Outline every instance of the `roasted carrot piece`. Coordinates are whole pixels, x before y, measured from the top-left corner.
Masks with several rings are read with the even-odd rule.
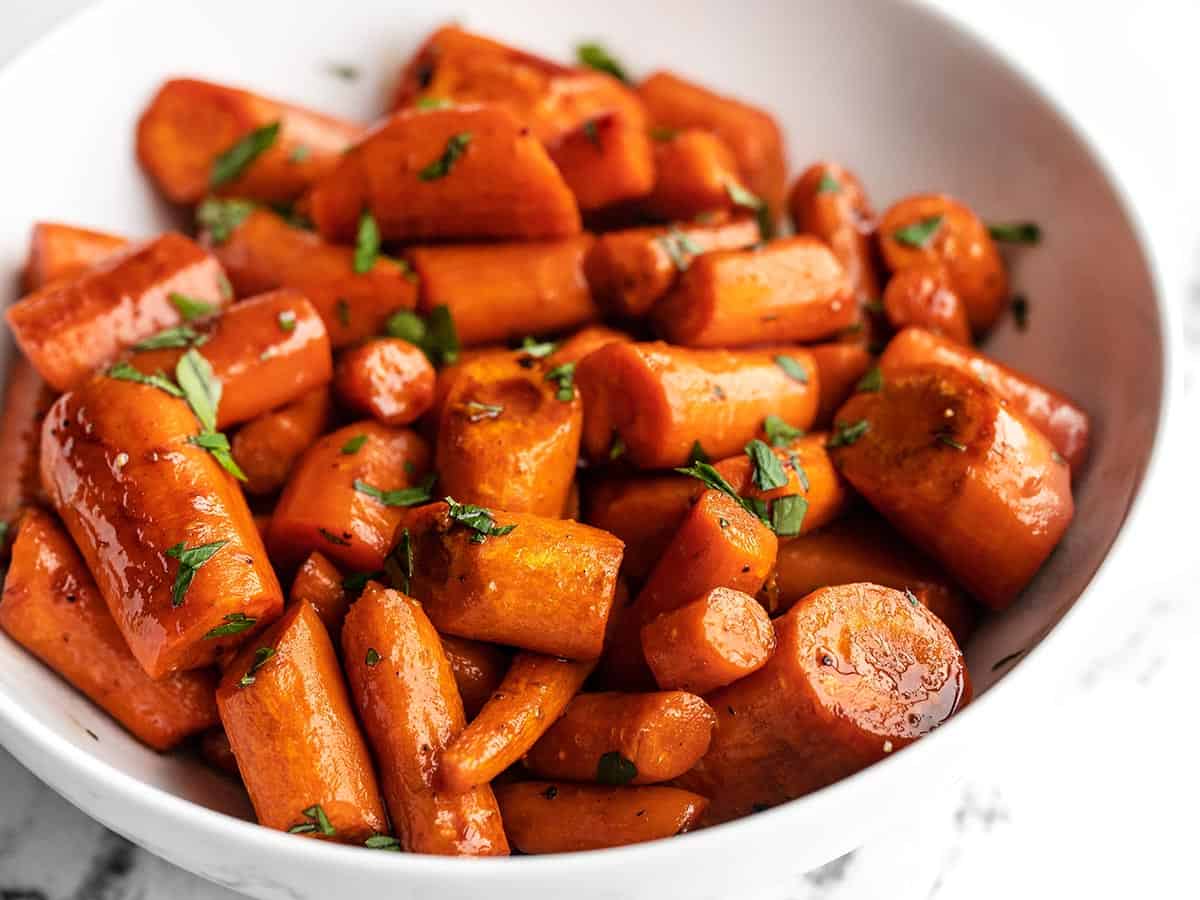
[[[559,343],[556,348],[546,359],[549,366],[554,367],[569,363],[577,363],[585,357],[599,348],[611,343],[632,341],[628,333],[600,324],[584,327]]]
[[[291,403],[261,415],[245,424],[232,438],[232,455],[245,474],[244,490],[253,494],[272,494],[282,487],[299,457],[317,440],[329,422],[332,406],[329,388],[323,386],[310,391]]]
[[[52,282],[76,277],[103,260],[127,248],[129,242],[123,237],[59,223],[38,222],[33,225],[27,261],[24,270],[24,289],[31,293]]]
[[[204,238],[227,271],[231,282],[240,296],[248,296],[285,287],[300,291],[313,303],[325,325],[334,348],[341,348],[381,332],[389,316],[399,310],[412,310],[417,304],[416,278],[405,263],[379,256],[368,271],[359,273],[354,266],[355,248],[325,243],[317,234],[292,225],[271,212],[243,207],[241,220],[233,229],[207,229]]]
[[[710,457],[719,458],[740,452],[747,441],[753,438],[767,415],[774,414],[800,429],[810,426],[817,409],[818,379],[812,359],[804,349],[788,347],[769,350],[699,350],[679,348],[660,343],[613,343],[598,349],[579,363],[574,376],[584,401],[583,448],[594,461],[608,459],[618,436],[624,457],[641,469],[685,465],[698,442]]]
[[[436,374],[434,402],[425,421],[432,426],[431,437],[436,435],[436,429],[440,421],[446,398],[466,365],[484,357],[504,357],[511,352],[509,348],[500,344],[489,344],[481,347],[465,348],[460,350],[455,361],[440,367]]]
[[[713,250],[746,248],[758,242],[760,234],[757,222],[749,217],[731,218],[719,213],[711,224],[681,223],[668,227],[643,227],[605,233],[598,236],[585,262],[585,274],[593,296],[612,314],[631,317],[643,317],[675,284],[680,273],[688,268],[695,257]]]
[[[369,420],[351,424],[326,435],[310,447],[298,461],[274,511],[268,543],[274,555],[285,564],[296,564],[315,549],[351,572],[375,572],[381,570],[396,527],[403,514],[403,507],[390,505],[388,494],[418,485],[429,468],[432,455],[426,441],[409,429],[394,429]]]
[[[778,604],[773,613],[785,612],[801,599],[819,588],[851,583],[857,578],[901,591],[909,590],[948,627],[960,646],[964,645],[974,626],[977,617],[971,601],[933,562],[912,547],[881,518],[871,510],[839,519],[823,529],[798,540],[781,545],[774,574]]]
[[[49,514],[33,507],[22,515],[0,604],[0,628],[100,706],[142,742],[159,751],[168,750],[188,736],[217,724],[213,693],[217,682],[210,669],[173,674],[161,680],[151,680],[131,653],[73,542]]]
[[[12,524],[17,513],[24,506],[45,499],[38,469],[42,424],[46,413],[56,399],[56,394],[42,379],[26,358],[21,353],[14,353],[10,359],[3,392],[3,416],[0,420],[0,521]]]
[[[216,419],[218,430],[248,421],[299,398],[331,381],[333,368],[329,336],[316,310],[302,294],[288,288],[253,297],[231,306],[208,326],[191,330],[204,341],[195,348],[212,366],[214,378],[221,382],[223,389]],[[155,349],[157,338],[178,336],[179,332],[167,332],[136,346],[128,362],[143,373],[172,372],[185,350],[174,340],[169,348]]]
[[[879,224],[879,238],[882,255],[889,268],[895,273],[916,263],[941,263],[946,270],[951,288],[963,303],[973,334],[980,336],[993,325],[1008,301],[1008,276],[1003,260],[984,223],[964,204],[945,194],[924,194],[905,198],[886,211]]]
[[[756,671],[766,663],[775,647],[775,635],[766,611],[751,595],[719,586],[674,610],[661,614],[642,627],[640,634],[644,655],[659,687],[665,690],[679,689],[699,695],[707,694]]]
[[[379,765],[380,778],[391,819],[405,851],[446,855],[506,855],[509,848],[491,787],[484,785],[454,795],[437,789],[438,760],[466,724],[463,707],[450,666],[435,630],[417,600],[371,581],[347,615],[341,638],[347,677],[365,730]]]
[[[114,360],[121,351],[167,327],[178,325],[185,319],[173,297],[183,297],[204,304],[217,313],[232,299],[225,290],[220,263],[202,248],[182,235],[170,232],[99,263],[78,278],[49,284],[15,302],[5,314],[18,345],[46,381],[60,391],[69,389],[99,367]]]
[[[247,644],[225,672],[216,696],[222,723],[260,824],[278,830],[360,844],[373,834],[386,831],[386,818],[369,752],[357,723],[332,641],[315,610],[305,601],[292,606],[273,627]]]
[[[1089,447],[1090,423],[1087,413],[1064,395],[1040,384],[1030,376],[1016,371],[975,350],[917,328],[908,328],[891,340],[879,363],[885,376],[901,369],[924,364],[948,366],[976,378],[1027,418],[1047,437],[1070,466],[1074,475],[1086,462]]]
[[[501,683],[510,664],[510,655],[496,645],[447,635],[440,635],[443,649],[451,667],[464,707],[468,720],[474,718]]]
[[[712,710],[700,697],[681,691],[628,694],[615,692],[580,694],[570,701],[562,715],[526,755],[524,763],[538,777],[576,781],[597,781],[608,785],[647,784],[670,780],[692,768],[709,747],[715,718]]]
[[[670,787],[656,786],[614,788],[590,785],[534,781],[497,786],[496,794],[513,847],[527,854],[559,853],[599,849],[656,840],[687,832],[699,821],[707,806],[707,799],[696,794]]]
[[[424,352],[409,342],[393,338],[377,338],[343,352],[338,361],[335,378],[335,387],[340,400],[351,410],[372,416],[385,425],[396,426],[409,424],[425,413],[433,404],[436,374]]]
[[[335,645],[339,645],[342,623],[353,599],[344,586],[342,573],[327,557],[318,551],[313,551],[300,566],[293,580],[289,594],[289,604],[308,603],[323,623]]]
[[[940,263],[917,263],[899,270],[889,280],[883,295],[883,307],[891,327],[898,331],[909,326],[920,327],[956,343],[970,345],[971,331],[964,305],[951,287],[948,273]]]
[[[609,114],[590,118],[549,146],[550,155],[573,194],[580,209],[586,211],[601,209],[618,202],[631,200],[648,194],[655,185],[655,154],[640,121],[634,121],[619,115]]]
[[[210,766],[219,771],[235,777],[240,781],[240,772],[227,736],[223,728],[219,726],[202,733],[199,745],[200,755]]]
[[[426,312],[443,305],[449,309],[460,342],[467,346],[517,339],[530,334],[541,334],[574,328],[599,318],[599,310],[591,298],[582,265],[594,239],[585,234],[557,241],[410,248],[405,255],[421,280],[421,307]]]
[[[698,257],[680,278],[678,284],[653,310],[657,331],[674,344],[698,347],[728,347],[795,341],[812,341],[832,336],[857,319],[858,313],[843,269],[827,246],[815,238],[804,236],[772,241],[758,250],[727,250],[711,252]]]
[[[715,824],[799,797],[860,770],[942,724],[966,702],[971,689],[962,655],[946,627],[921,605],[911,603],[903,593],[871,584],[850,584],[815,591],[774,622],[778,645],[767,666],[708,697],[718,719],[711,748],[697,766],[678,780],[679,786],[702,793],[712,802],[704,821]]]
[[[353,242],[364,210],[371,212],[384,239],[398,241],[461,238],[494,239],[544,239],[568,237],[580,232],[580,215],[574,198],[541,144],[502,106],[475,106],[400,111],[374,129],[366,139],[342,156],[336,168],[314,184],[303,206],[323,237],[336,242]]]
[[[441,632],[573,659],[596,659],[602,648],[606,623],[613,600],[623,546],[618,539],[595,528],[568,521],[438,502],[407,512],[397,533],[400,551],[407,544],[411,560],[410,593],[425,605],[427,613]]]
[[[728,144],[750,189],[768,205],[772,219],[782,212],[785,198],[787,165],[781,133],[773,118],[763,110],[713,92],[668,72],[660,72],[652,75],[638,86],[637,93],[645,106],[651,126],[669,129],[699,128],[711,131]]]
[[[952,368],[929,366],[896,371],[884,376],[880,391],[856,393],[838,413],[835,429],[833,460],[847,480],[904,535],[946,567],[947,571],[983,602],[994,608],[1006,608],[1031,579],[1065,531],[1073,515],[1069,465],[1030,422],[973,376]]]
[[[620,537],[626,548],[622,568],[625,573],[637,579],[648,575],[680,526],[692,504],[705,489],[701,482],[683,475],[643,475],[611,477],[588,482],[585,492],[585,522]]]
[[[872,366],[873,358],[867,348],[860,343],[830,342],[810,346],[806,348],[814,360],[818,374],[819,396],[819,407],[814,423],[815,427],[828,428],[837,410],[854,391],[856,385]]]
[[[583,420],[582,404],[575,390],[566,390],[550,375],[563,369],[520,351],[477,359],[462,366],[443,404],[438,432],[436,462],[442,492],[467,503],[556,518],[562,515],[575,473]]]
[[[879,301],[881,294],[881,285],[872,244],[875,216],[862,184],[853,172],[837,163],[821,162],[811,166],[803,172],[792,188],[787,202],[796,233],[811,235],[823,241],[829,246],[847,274],[853,295],[859,305]]]
[[[211,190],[270,203],[291,201],[336,165],[341,153],[361,136],[364,127],[231,87],[190,79],[167,80],[143,113],[137,128],[137,153],[139,162],[170,202],[188,204],[199,202]],[[243,167],[232,166],[221,158],[241,142],[249,149],[261,147]],[[276,133],[257,130],[276,126]]]
[[[732,211],[738,207],[737,198],[750,193],[743,183],[736,158],[726,142],[711,132],[698,129],[686,129],[653,144],[653,166],[656,177],[651,192],[640,205],[645,214],[654,219],[665,221],[689,220],[701,215],[721,211]]]
[[[283,595],[241,490],[207,450],[188,441],[199,432],[198,421],[186,402],[150,385],[99,375],[59,399],[47,415],[42,436],[40,470],[46,492],[81,551],[120,630],[146,673],[155,678],[212,663],[224,648],[237,645],[280,615]]]
[[[571,698],[577,694],[594,666],[594,662],[577,662],[531,653],[520,653],[515,656],[503,681],[475,718],[453,741],[443,754],[440,762],[439,775],[442,788],[453,793],[459,793],[490,781],[521,758],[537,741],[563,712]]]

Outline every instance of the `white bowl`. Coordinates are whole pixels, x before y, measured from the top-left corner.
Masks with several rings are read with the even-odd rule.
[[[896,756],[823,791],[738,822],[654,844],[583,854],[492,860],[462,860],[383,853],[298,839],[251,825],[241,792],[191,759],[159,756],[145,749],[41,665],[0,634],[0,742],[43,780],[102,823],[186,869],[261,898],[380,896],[399,898],[606,898],[747,896],[756,886],[807,870],[853,848],[944,784],[980,742],[1019,732],[1020,703],[1045,701],[1053,665],[1086,639],[1085,613],[1115,591],[1114,545],[1158,449],[1171,381],[1163,305],[1150,253],[1116,182],[1069,121],[997,54],[935,14],[909,4],[785,0],[731,4],[613,0],[581,9],[558,0],[513,0],[446,9],[433,1],[299,4],[291,0],[206,0],[194,3],[113,0],[90,9],[36,46],[0,75],[0,121],[7,123],[4,202],[0,207],[0,269],[16,273],[33,219],[57,219],[139,236],[161,230],[173,219],[133,163],[133,122],[159,82],[174,74],[207,76],[366,121],[380,112],[398,65],[433,26],[458,13],[464,24],[553,56],[566,56],[579,39],[600,38],[637,73],[667,66],[771,108],[785,129],[794,170],[823,157],[845,161],[859,171],[879,209],[905,193],[938,188],[962,197],[989,219],[1036,219],[1047,233],[1042,246],[1015,254],[1015,283],[1032,301],[1028,332],[1002,324],[988,350],[1068,393],[1092,413],[1095,429],[1093,457],[1078,484],[1076,522],[1048,565],[1015,607],[987,623],[967,650],[979,699],[947,726]],[[352,63],[364,76],[348,82],[329,72],[333,63]],[[996,661],[1037,646],[1018,663]]]

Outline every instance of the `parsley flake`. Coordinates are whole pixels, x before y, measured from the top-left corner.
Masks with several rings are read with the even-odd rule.
[[[256,674],[267,661],[276,654],[276,649],[272,647],[260,647],[255,650],[253,660],[245,675],[239,680],[238,685],[241,689],[253,685],[256,681]]]
[[[576,362],[567,362],[554,367],[546,373],[545,380],[557,383],[556,398],[562,402],[570,402],[575,398],[574,375],[576,366]]]
[[[189,296],[177,292],[173,292],[168,295],[169,301],[179,312],[185,322],[189,322],[212,315],[217,311],[216,305],[207,301]]]
[[[939,432],[936,436],[937,440],[957,451],[962,452],[966,452],[966,445],[956,440],[951,434],[944,432]]]
[[[861,392],[879,392],[883,386],[883,378],[880,367],[876,365],[871,367],[856,384],[856,391]]]
[[[853,423],[835,423],[834,434],[827,440],[826,447],[833,448],[852,445],[871,429],[869,420],[863,419]]]
[[[468,504],[461,504],[448,496],[443,499],[448,507],[448,513],[451,520],[468,528],[474,532],[470,539],[472,543],[483,543],[487,537],[506,535],[516,528],[515,524],[497,526],[492,511],[486,508]]]
[[[352,455],[358,452],[366,442],[368,436],[365,434],[359,434],[349,439],[341,448],[340,452],[344,455]]]
[[[197,226],[205,231],[213,245],[225,244],[232,234],[255,209],[255,204],[244,200],[224,200],[213,198],[207,198],[197,208],[195,216]]]
[[[829,172],[824,172],[819,180],[816,191],[818,193],[839,193],[841,190],[841,185]]]
[[[629,82],[627,74],[623,66],[601,44],[594,42],[580,43],[576,48],[576,55],[578,62],[582,65],[608,74],[623,82]]]
[[[488,404],[476,401],[468,401],[464,406],[468,421],[473,424],[489,419],[498,419],[503,412],[504,408],[502,405]]]
[[[1033,222],[1016,222],[1014,223],[988,223],[987,227],[990,235],[993,239],[1000,242],[1035,245],[1040,242],[1042,235],[1040,226]]]
[[[903,245],[915,248],[925,248],[941,226],[944,219],[943,214],[938,214],[895,229],[892,234],[893,239]]]
[[[175,372],[176,379],[193,412],[204,430],[210,432],[216,430],[216,416],[222,390],[221,382],[214,377],[211,364],[194,349],[189,349],[178,361]]]
[[[426,319],[409,310],[400,310],[389,316],[384,328],[389,336],[405,340],[419,347],[435,366],[449,365],[457,361],[460,347],[456,329],[449,306],[440,305],[431,310]]]
[[[356,492],[365,494],[377,500],[385,506],[394,507],[408,507],[429,502],[431,498],[431,490],[436,478],[436,474],[430,474],[420,484],[406,488],[391,490],[383,490],[359,479],[354,479],[353,486]]]
[[[421,181],[433,181],[447,176],[456,162],[465,152],[472,139],[472,132],[460,132],[448,138],[443,154],[437,159],[428,164],[417,173]]]
[[[798,495],[788,495],[777,498],[773,501],[771,509],[771,527],[779,537],[791,537],[799,534],[809,506],[808,500]]]
[[[614,461],[623,456],[627,451],[627,447],[622,437],[619,433],[614,433],[613,439],[609,450],[608,459]]]
[[[767,440],[773,447],[784,447],[805,434],[804,430],[790,425],[777,415],[769,415],[764,419],[763,428]]]
[[[557,342],[549,341],[538,342],[533,336],[527,336],[522,340],[521,351],[528,356],[535,358],[543,358],[555,352],[558,346]]]
[[[264,152],[275,144],[280,130],[280,122],[276,121],[253,130],[216,157],[213,163],[209,180],[209,186],[215,188],[236,179]]]
[[[360,216],[353,259],[353,271],[357,274],[365,274],[371,270],[379,256],[381,244],[381,234],[377,223],[370,210],[363,210]]]
[[[229,614],[223,617],[224,624],[218,626],[212,629],[204,635],[204,639],[214,639],[238,634],[251,628],[257,622],[256,618],[247,616],[243,613],[239,612]]]
[[[184,348],[201,345],[207,341],[208,336],[197,331],[188,325],[180,325],[165,329],[133,346],[133,351],[145,351],[161,349],[167,349]]]
[[[401,841],[397,838],[389,835],[379,834],[375,834],[366,839],[364,846],[369,849],[399,852],[403,851]]]
[[[711,461],[704,449],[699,439],[695,439],[690,449],[688,462],[689,466],[695,465],[697,463],[708,463]]]
[[[740,207],[755,212],[757,219],[761,236],[764,240],[769,238],[773,235],[774,229],[773,219],[768,206],[763,200],[740,184],[733,181],[727,181],[725,186],[728,197],[735,207]]]
[[[136,382],[157,388],[175,397],[182,398],[184,393],[179,387],[172,382],[160,371],[150,375],[143,374],[127,362],[120,362],[115,364],[106,371],[107,376],[115,379]]]
[[[440,109],[453,105],[449,99],[429,95],[419,97],[414,104],[417,109],[427,110]]]
[[[164,551],[165,555],[177,560],[179,564],[172,589],[172,607],[177,608],[184,604],[186,593],[198,569],[212,558],[229,541],[220,540],[190,548],[181,541]]]
[[[296,313],[292,310],[284,310],[279,313],[278,318],[278,324],[280,329],[285,333],[289,333],[295,330],[297,323]]]
[[[678,271],[683,272],[689,268],[692,257],[703,253],[704,249],[689,236],[673,225],[666,234],[656,240],[670,258]]]
[[[365,664],[369,667],[375,667],[381,660],[381,655],[373,648],[368,648],[365,657]]]
[[[755,439],[746,444],[744,449],[751,462],[751,481],[759,490],[767,491],[786,486],[788,482],[788,477],[780,460],[767,444],[760,440]]]
[[[784,371],[788,376],[794,380],[803,384],[807,384],[809,380],[808,374],[804,367],[792,357],[783,354],[775,356],[775,361]]]
[[[401,531],[401,536],[389,553],[384,562],[385,573],[392,587],[408,593],[410,589],[411,581],[415,567],[415,560],[410,530],[406,528]]]
[[[596,779],[599,783],[610,786],[623,786],[628,784],[636,778],[638,773],[636,766],[631,760],[625,758],[618,751],[610,751],[601,755],[597,766]]]
[[[322,835],[329,836],[336,835],[336,830],[332,825],[322,807],[318,804],[303,810],[303,814],[309,821],[289,827],[288,832],[294,834],[314,833],[319,830]]]
[[[708,462],[696,461],[687,467],[678,467],[673,471],[695,478],[705,484],[709,488],[723,492],[735,500],[746,510],[757,517],[762,518],[759,505],[740,496],[729,482]],[[760,509],[765,513],[765,503]]]

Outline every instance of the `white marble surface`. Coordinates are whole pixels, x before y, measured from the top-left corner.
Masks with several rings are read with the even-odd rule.
[[[1195,551],[1192,506],[1200,496],[1193,478],[1170,493],[1172,519],[1140,542],[1147,574],[1141,589],[1119,600],[1128,613],[1081,651],[1067,683],[1055,686],[1055,699],[1014,725],[1007,736],[977,750],[964,781],[913,814],[910,825],[771,893],[771,900],[856,900],[860,898],[1008,900],[1014,896],[1199,897],[1192,857],[1200,782],[1194,758],[1200,741],[1193,684],[1200,611],[1195,602],[1200,560]],[[1099,139],[1111,161],[1124,171],[1160,251],[1173,302],[1185,306],[1189,375],[1184,408],[1196,409],[1200,357],[1200,225],[1194,217],[1195,198],[1200,197],[1200,122],[1200,63],[1193,43],[1200,30],[1200,6],[1192,0],[1153,0],[1136,5],[1018,0],[1000,3],[938,1],[1027,62],[1042,81]],[[158,860],[89,820],[34,779],[0,749],[0,900],[217,900],[237,896]],[[8,0],[0,5],[0,63],[76,8],[85,0]],[[1195,421],[1185,436],[1200,436]]]

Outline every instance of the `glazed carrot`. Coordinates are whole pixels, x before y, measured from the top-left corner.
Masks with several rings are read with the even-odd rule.
[[[628,342],[633,339],[626,333],[601,324],[586,326],[559,343],[554,351],[546,359],[549,366],[554,367],[569,363],[577,363],[592,352],[610,343]]]
[[[460,793],[490,781],[521,758],[551,726],[578,692],[594,666],[594,662],[575,662],[533,653],[518,653],[503,681],[475,718],[452,742],[441,757],[439,775],[442,788],[452,793]]]
[[[168,750],[188,736],[217,724],[213,695],[216,679],[211,669],[177,673],[157,681],[148,677],[130,651],[83,561],[68,536],[49,514],[32,507],[22,515],[0,604],[0,628],[111,715],[141,741],[158,751]]]
[[[640,635],[642,649],[659,687],[665,690],[680,689],[700,695],[709,693],[756,671],[766,663],[775,647],[775,635],[766,611],[754,598],[739,591],[718,587],[674,610],[663,613],[642,627]]]
[[[559,381],[551,380],[550,374],[561,369],[519,351],[480,359],[464,364],[444,401],[438,430],[436,464],[440,480],[440,490],[462,502],[559,518],[564,509],[575,473],[583,418],[582,404],[574,390],[564,393]]]
[[[174,203],[189,204],[198,202],[210,191],[267,202],[288,202],[336,165],[341,153],[358,139],[364,130],[361,126],[227,86],[189,79],[167,80],[143,113],[137,127],[137,153],[140,164],[166,197]],[[232,164],[237,145],[254,149],[244,167]]]
[[[596,659],[602,648],[606,623],[613,600],[623,545],[616,537],[579,523],[524,514],[491,511],[440,502],[409,511],[401,523],[398,539],[402,548],[406,541],[411,551],[410,593],[425,605],[427,614],[441,632],[574,659]]]
[[[403,70],[394,101],[394,108],[434,102],[477,103],[501,105],[528,127],[539,140],[551,144],[589,119],[617,111],[641,128],[645,116],[638,98],[615,78],[593,70],[567,67],[450,25],[438,29],[426,41]]]
[[[618,589],[606,629],[604,649],[598,662],[593,681],[596,689],[607,691],[640,692],[653,691],[657,686],[641,647],[640,632],[643,623],[639,612],[632,604],[632,599],[627,581],[622,577],[618,583]]]
[[[691,508],[651,573],[636,600],[643,624],[665,612],[675,609],[715,587],[723,586],[753,595],[760,590],[774,566],[778,542],[773,531],[726,493],[716,490],[706,490]]]
[[[698,441],[711,458],[737,454],[758,430],[767,415],[775,414],[799,429],[809,427],[817,410],[818,380],[813,362],[806,350],[788,347],[771,350],[696,350],[672,347],[662,343],[613,343],[599,349],[580,362],[574,374],[585,404],[583,446],[591,459],[609,459],[615,438],[620,437],[624,457],[641,469],[685,465]]]
[[[917,263],[898,270],[889,280],[883,295],[883,307],[891,327],[898,331],[909,326],[919,327],[959,344],[970,345],[971,331],[965,307],[951,286],[948,273],[940,263]]]
[[[445,749],[465,727],[465,717],[452,672],[437,634],[418,601],[371,581],[346,617],[342,641],[346,672],[360,717],[379,765],[380,778],[392,823],[406,851],[446,855],[506,855],[509,849],[493,793],[486,784],[456,795],[437,789],[438,762]]]
[[[297,460],[319,437],[328,424],[332,408],[329,387],[320,387],[306,393],[291,403],[261,415],[245,424],[232,438],[232,455],[246,476],[243,488],[251,494],[272,494],[282,487]]]
[[[436,428],[440,422],[445,400],[466,365],[478,359],[486,357],[505,357],[511,352],[508,347],[500,344],[489,344],[485,346],[461,349],[458,353],[456,361],[442,366],[437,370],[435,384],[434,401],[425,422],[432,425],[430,437],[436,437]]]
[[[381,332],[388,317],[398,310],[413,309],[417,302],[416,278],[404,263],[380,256],[368,271],[360,273],[354,268],[354,247],[329,245],[313,232],[293,226],[272,212],[243,207],[241,220],[232,230],[208,228],[204,238],[227,271],[231,282],[240,296],[248,296],[284,287],[297,289],[313,303],[325,325],[334,348],[341,348]]]
[[[342,573],[327,557],[318,551],[313,551],[300,566],[293,580],[289,594],[289,605],[308,603],[324,625],[335,645],[339,645],[343,620],[354,598],[349,593],[344,586]]]
[[[905,198],[894,205],[883,215],[878,228],[881,251],[886,264],[894,273],[917,263],[942,263],[949,277],[950,286],[962,302],[973,333],[978,336],[986,332],[999,316],[1008,300],[1008,277],[1003,260],[985,225],[967,206],[944,194],[925,194]]]
[[[15,352],[10,359],[3,394],[3,416],[0,420],[0,520],[11,525],[18,511],[24,506],[44,499],[38,468],[42,423],[46,412],[54,402],[56,394],[41,378],[25,357]]]
[[[597,781],[608,785],[647,784],[670,780],[691,769],[709,747],[715,718],[712,710],[701,698],[681,690],[640,694],[608,693],[580,694],[570,701],[561,717],[530,750],[524,761],[527,768],[539,777],[577,781]]]
[[[733,211],[738,205],[735,200],[743,192],[750,193],[743,183],[734,154],[721,138],[711,132],[690,128],[654,143],[653,165],[656,176],[652,190],[640,206],[649,217],[664,221],[688,220],[713,211]]]
[[[396,426],[409,424],[425,413],[433,403],[436,374],[424,352],[408,341],[392,338],[378,338],[345,351],[339,358],[335,376],[335,386],[340,400],[351,410],[372,416],[385,425]]]
[[[496,645],[441,634],[442,645],[456,682],[468,720],[474,718],[501,683],[510,664],[510,656]]]
[[[712,224],[683,223],[670,227],[643,227],[605,233],[598,236],[585,261],[585,274],[592,293],[598,302],[612,314],[631,317],[643,317],[675,284],[681,271],[685,271],[697,255],[714,250],[747,248],[759,241],[760,234],[757,222],[751,217],[730,218],[720,214]]]
[[[860,305],[878,301],[881,295],[881,284],[876,265],[871,240],[875,225],[875,216],[861,182],[850,170],[836,163],[824,162],[814,164],[804,171],[792,187],[788,200],[788,206],[796,232],[813,236],[825,242],[831,249],[845,271],[854,297]]]
[[[641,123],[618,115],[609,114],[590,118],[549,146],[550,155],[582,211],[596,210],[648,194],[655,185],[655,153]]]
[[[206,731],[201,737],[199,747],[202,758],[211,766],[222,773],[234,776],[240,781],[240,772],[227,736],[223,728],[219,726]]]
[[[421,309],[427,312],[442,305],[448,307],[461,344],[470,346],[575,328],[599,318],[599,312],[590,295],[582,266],[594,239],[585,234],[558,241],[411,248],[406,254],[421,282]]]
[[[652,75],[638,86],[637,93],[646,108],[651,125],[669,129],[699,128],[711,131],[728,144],[750,189],[768,205],[773,218],[782,212],[785,199],[787,166],[781,134],[773,118],[762,110],[711,91],[668,72],[660,72]]]
[[[694,479],[680,475],[645,475],[609,477],[588,482],[585,495],[585,522],[620,537],[626,547],[622,570],[636,579],[648,575],[684,519],[691,505],[704,490],[704,484]]]
[[[49,284],[9,306],[5,316],[19,346],[45,380],[60,391],[70,389],[97,368],[114,360],[121,351],[167,327],[182,324],[183,316],[173,297],[182,296],[199,302],[215,314],[232,299],[223,288],[221,267],[217,260],[191,240],[170,231],[160,237],[105,260],[74,280]]]
[[[864,768],[942,724],[965,703],[971,689],[962,655],[946,627],[922,606],[911,604],[903,593],[871,584],[850,584],[815,591],[774,622],[778,645],[767,666],[708,697],[718,719],[711,748],[696,767],[678,780],[679,786],[711,798],[705,823],[718,823],[799,797]]]
[[[496,793],[510,840],[514,847],[526,854],[559,853],[599,849],[656,840],[687,832],[701,819],[708,802],[704,797],[671,787],[651,786],[624,788],[533,781],[498,786]]]
[[[971,634],[977,617],[969,599],[933,562],[910,546],[878,515],[868,511],[838,519],[822,530],[781,546],[778,554],[775,573],[778,605],[772,612],[781,614],[817,588],[841,585],[860,579],[901,591],[909,590],[947,626],[961,647]]]
[[[916,328],[908,328],[894,338],[879,361],[885,375],[914,365],[933,364],[948,366],[975,377],[1027,418],[1046,436],[1070,465],[1073,473],[1077,473],[1086,462],[1089,447],[1090,423],[1087,413],[1065,396],[1040,384],[1032,378],[991,359],[979,352]]]
[[[362,142],[342,156],[336,168],[314,184],[303,206],[323,237],[336,242],[354,242],[363,211],[370,210],[384,240],[419,240],[461,238],[496,239],[543,239],[567,237],[580,232],[580,218],[576,201],[541,144],[502,106],[469,106],[398,112],[375,128]]]
[[[806,348],[814,360],[818,374],[819,396],[819,408],[813,424],[817,427],[828,428],[837,410],[854,391],[856,385],[871,367],[873,358],[867,348],[860,343],[832,342],[813,345]]]
[[[47,415],[42,437],[40,471],[46,492],[81,551],[120,630],[144,670],[153,678],[210,664],[225,647],[238,644],[280,615],[283,594],[241,491],[208,451],[188,441],[199,432],[196,418],[186,402],[150,385],[99,375],[59,399]]]
[[[390,505],[374,493],[404,490],[420,483],[431,463],[431,452],[425,441],[412,430],[389,428],[371,420],[353,423],[326,435],[310,447],[298,461],[273,513],[269,543],[273,555],[285,564],[295,564],[316,549],[350,572],[374,572],[382,569],[396,526],[403,514],[403,507]]]
[[[248,421],[298,399],[329,382],[333,371],[329,337],[318,313],[302,294],[288,288],[253,297],[230,307],[207,327],[192,329],[204,336],[196,351],[208,361],[223,388],[216,419],[218,430]],[[162,349],[138,349],[155,346],[156,336],[136,347],[128,362],[143,373],[172,372],[185,350],[178,345]],[[175,331],[157,337],[175,336]]]
[[[96,264],[128,247],[128,240],[118,236],[59,223],[37,222],[33,226],[27,260],[24,271],[24,289],[28,292],[35,291],[54,281],[77,277]]]
[[[303,601],[291,607],[275,626],[248,643],[226,671],[216,695],[223,725],[260,824],[272,829],[359,844],[374,834],[386,831],[386,819],[368,748],[359,730],[332,641],[315,610]]]
[[[1033,576],[1067,529],[1073,514],[1069,466],[1034,426],[973,376],[951,368],[932,366],[901,370],[885,375],[879,392],[859,392],[840,409],[835,426],[834,462],[849,482],[904,535],[929,554],[976,597],[995,609],[1007,607]]]

